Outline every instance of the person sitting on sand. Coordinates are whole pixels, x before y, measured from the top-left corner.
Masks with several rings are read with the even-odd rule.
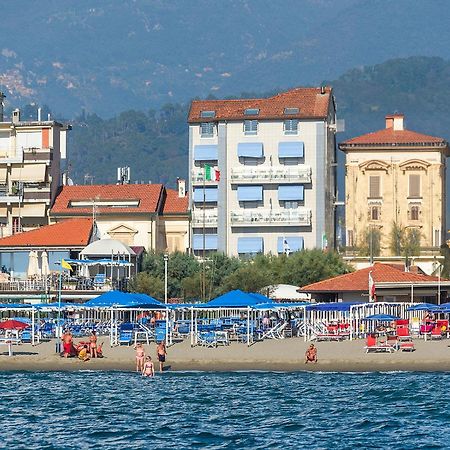
[[[159,362],[160,372],[163,372],[164,368],[164,363],[166,358],[167,352],[165,342],[163,339],[158,345],[157,348],[157,355]]]
[[[81,349],[78,354],[78,358],[84,362],[89,360],[90,358],[88,352],[88,345],[85,344]]]
[[[155,372],[154,371],[154,365],[152,361],[150,356],[147,356],[144,365],[143,364],[142,376],[149,377],[154,377]]]
[[[307,362],[312,362],[317,363],[318,359],[317,358],[317,350],[314,345],[315,344],[310,344],[310,345],[306,352],[305,353],[305,364],[309,363]]]
[[[99,346],[98,344],[97,351],[97,358],[103,358],[103,349],[102,351],[104,343],[103,341]]]
[[[92,358],[96,358],[97,356],[97,338],[95,330],[93,330],[89,339],[90,343],[90,353]]]
[[[134,347],[136,351],[136,372],[142,372],[144,368],[145,358],[145,352],[142,344],[141,343],[137,343],[135,347]]]

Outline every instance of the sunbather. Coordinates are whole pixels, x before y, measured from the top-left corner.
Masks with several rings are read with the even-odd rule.
[[[90,341],[90,349],[91,357],[93,358],[97,357],[97,338],[95,330],[93,330],[89,339]]]
[[[136,372],[142,372],[144,368],[145,356],[145,352],[142,344],[141,343],[137,343],[135,347],[136,353]]]
[[[317,363],[318,359],[317,358],[317,350],[314,345],[315,344],[310,344],[310,345],[306,352],[305,353],[305,364],[309,363],[307,362],[312,362]]]
[[[81,349],[78,354],[78,358],[84,362],[89,360],[90,358],[89,354],[88,353],[88,345],[84,345]]]

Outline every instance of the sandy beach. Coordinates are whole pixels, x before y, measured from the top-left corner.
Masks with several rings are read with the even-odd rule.
[[[166,367],[168,371],[198,370],[203,371],[242,371],[253,370],[276,371],[321,371],[356,372],[379,371],[450,371],[450,340],[432,341],[415,340],[416,352],[365,353],[363,340],[338,342],[317,342],[319,362],[315,364],[304,364],[304,354],[308,344],[301,339],[294,338],[283,340],[267,340],[248,347],[244,344],[233,343],[229,346],[214,348],[191,347],[187,341],[177,343],[168,348]],[[41,343],[33,347],[29,344],[14,346],[14,356],[8,357],[6,346],[0,346],[0,371],[67,371],[90,370],[110,370],[131,371],[135,370],[135,352],[132,347],[123,346],[114,348],[104,347],[105,358],[83,362],[75,358],[62,358],[55,353],[55,341]],[[156,353],[156,344],[144,345],[146,353],[151,355],[157,368]]]

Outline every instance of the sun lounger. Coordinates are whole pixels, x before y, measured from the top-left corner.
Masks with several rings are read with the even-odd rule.
[[[208,348],[217,347],[217,343],[216,334],[215,332],[202,332],[197,334],[197,341],[200,346],[206,347]]]
[[[431,330],[430,337],[432,339],[442,339],[442,332],[440,327],[436,326]]]
[[[285,322],[279,322],[273,327],[262,334],[261,339],[267,338],[270,339],[283,339],[284,337],[283,333],[288,324]]]
[[[415,350],[414,342],[412,340],[408,342],[402,342],[399,344],[401,352],[402,351],[409,351],[411,352]]]
[[[336,333],[323,333],[325,334],[320,333],[315,335],[317,341],[340,341],[344,340],[345,337],[344,334]]]
[[[133,331],[131,330],[121,330],[120,332],[118,341],[119,345],[125,344],[129,346],[130,346],[133,340]]]
[[[217,345],[223,345],[228,346],[229,344],[228,333],[225,331],[216,331],[215,333],[216,337],[216,341]]]
[[[394,347],[386,343],[377,343],[376,337],[369,335],[367,338],[365,349],[367,354],[371,351],[376,352],[387,352],[391,353],[395,351]]]
[[[399,341],[410,340],[411,338],[410,331],[409,333],[409,328],[406,326],[397,326],[396,330],[398,338]]]

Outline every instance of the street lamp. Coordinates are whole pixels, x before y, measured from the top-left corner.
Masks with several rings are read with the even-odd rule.
[[[164,263],[165,281],[165,304],[169,303],[168,302],[168,262],[169,256],[168,254],[164,254]]]

